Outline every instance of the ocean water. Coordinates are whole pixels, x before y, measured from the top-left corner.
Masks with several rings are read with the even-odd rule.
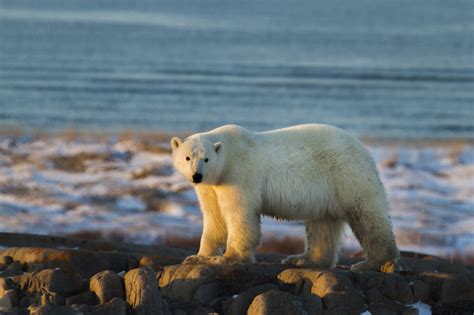
[[[395,138],[474,138],[474,2],[470,0],[331,1],[207,0],[126,1],[122,0],[0,0],[0,128],[19,127],[24,130],[43,129],[57,131],[69,128],[112,131],[124,129],[151,129],[173,131],[205,130],[227,123],[237,123],[254,130],[262,130],[309,122],[327,123],[351,130],[360,135]]]

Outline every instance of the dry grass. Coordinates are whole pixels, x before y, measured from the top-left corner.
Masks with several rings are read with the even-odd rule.
[[[87,168],[87,161],[93,160],[108,161],[112,160],[110,154],[104,153],[82,152],[74,155],[62,156],[51,156],[50,159],[56,169],[69,172],[84,172]]]

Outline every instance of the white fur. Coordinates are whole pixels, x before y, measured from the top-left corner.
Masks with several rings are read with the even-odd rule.
[[[191,181],[194,173],[203,173],[203,182],[194,185],[204,218],[204,228],[198,255],[188,258],[186,262],[250,262],[255,260],[254,252],[260,241],[260,216],[264,215],[287,220],[305,220],[307,235],[307,248],[304,254],[287,258],[284,263],[330,267],[335,265],[344,223],[348,222],[365,251],[367,258],[365,262],[354,265],[353,269],[378,269],[384,262],[397,260],[398,254],[388,214],[388,205],[384,189],[372,158],[358,139],[342,130],[331,126],[314,124],[297,126],[265,132],[255,133],[234,125],[228,125],[203,133],[193,135],[183,141],[178,138],[172,138],[173,163],[177,170]],[[225,247],[225,256],[218,256]]]

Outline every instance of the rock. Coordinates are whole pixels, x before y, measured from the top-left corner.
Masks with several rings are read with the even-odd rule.
[[[373,288],[368,289],[365,293],[366,298],[369,304],[372,303],[380,303],[383,301],[383,297],[379,290],[377,288],[373,287]]]
[[[278,286],[274,284],[265,284],[250,289],[244,292],[239,294],[235,297],[225,313],[231,315],[246,314],[247,310],[252,302],[256,296],[268,291],[273,290],[278,290]]]
[[[30,315],[80,315],[70,306],[57,306],[51,305],[46,305],[34,307],[30,307]]]
[[[76,274],[66,274],[59,269],[47,269],[36,273],[27,274],[11,278],[14,282],[18,284],[21,289],[30,293],[41,292],[54,292],[63,295],[73,294],[82,291],[84,288],[84,280]]]
[[[414,280],[412,285],[414,301],[421,301],[426,303],[429,299],[429,285],[427,284],[423,281],[416,279],[418,280]]]
[[[366,290],[368,290],[372,288],[380,288],[383,284],[385,280],[385,275],[384,273],[369,271],[365,271],[367,272],[355,272],[353,273],[361,289]]]
[[[14,262],[14,259],[10,256],[6,255],[8,256],[3,256],[3,263],[7,266],[8,266]]]
[[[213,311],[212,309],[208,308],[201,308],[199,309],[194,310],[189,314],[194,315],[218,315],[219,313]]]
[[[313,282],[302,279],[301,284],[299,288],[294,290],[298,290],[298,292],[295,291],[295,293],[302,297],[303,300],[306,306],[306,308],[310,313],[315,315],[322,314],[323,314],[323,302],[321,298],[317,295],[311,293],[312,287],[312,283]]]
[[[57,293],[53,292],[45,292],[45,293],[41,295],[40,301],[41,305],[45,305],[49,304],[58,306],[59,305],[63,305],[65,304],[65,300],[63,296]]]
[[[4,293],[4,292],[13,288],[13,283],[11,279],[7,278],[0,278],[0,295],[1,297]]]
[[[126,300],[130,305],[134,314],[162,314],[163,305],[160,290],[157,281],[157,274],[152,268],[139,268],[128,271],[125,277],[125,284]]]
[[[195,293],[193,299],[196,302],[202,305],[208,305],[218,296],[219,290],[219,286],[218,282],[210,282],[212,283],[205,284],[199,287],[198,288]]]
[[[12,290],[6,290],[0,297],[0,308],[4,308],[8,310],[10,310],[18,305],[19,300],[18,299],[18,295],[16,291]]]
[[[85,315],[89,315],[90,313],[90,306],[85,304],[72,304],[74,305],[70,305],[76,312],[76,313]]]
[[[124,292],[122,278],[112,271],[107,270],[98,273],[91,278],[89,286],[90,290],[95,293],[97,297],[100,304],[106,303],[114,298],[124,299]]]
[[[278,274],[278,279],[284,284],[288,284],[295,285],[302,279],[311,284],[311,293],[323,297],[325,296],[327,292],[353,290],[354,288],[352,282],[343,272],[334,270],[335,271],[327,271],[307,269],[288,269]]]
[[[69,305],[80,304],[91,305],[95,305],[97,301],[95,293],[90,291],[87,291],[73,296],[66,299],[66,304]]]
[[[441,298],[441,294],[444,281],[449,278],[454,276],[451,274],[439,273],[433,272],[423,272],[418,275],[418,279],[422,281],[429,286],[429,298],[432,302],[431,304],[438,302]]]
[[[0,250],[0,254],[11,256],[20,263],[25,265],[27,272],[36,272],[45,269],[53,269],[58,268],[66,272],[78,273],[83,276],[88,278],[97,273],[104,270],[112,270],[118,272],[124,270],[128,270],[129,265],[136,260],[135,255],[125,253],[107,252],[66,249],[34,248],[26,247],[18,248],[14,247],[3,250]]]
[[[418,310],[409,306],[404,305],[398,302],[385,299],[384,302],[378,303],[371,303],[369,306],[369,312],[372,314],[396,315],[418,315]]]
[[[403,304],[409,304],[413,303],[413,295],[412,291],[407,282],[403,277],[398,274],[394,273],[387,273],[384,277],[384,282],[378,289],[382,295],[392,300],[400,301]]]
[[[3,276],[5,277],[9,277],[23,274],[22,265],[17,261],[13,261],[15,262],[10,263],[7,267],[2,273]],[[6,256],[6,257],[10,257],[11,258],[10,256]]]
[[[280,314],[285,315],[301,315],[306,313],[303,309],[303,302],[297,297],[295,295],[277,290],[270,290],[255,297],[250,306],[248,310],[247,314],[252,315],[276,315]]]
[[[441,298],[441,303],[451,303],[455,302],[459,300],[474,300],[474,273],[466,273],[464,274],[458,274],[451,277],[446,278],[444,282],[442,287]]]
[[[98,305],[91,308],[89,314],[92,315],[126,315],[127,311],[127,305],[125,301],[121,299],[115,297],[108,301],[107,303]]]
[[[334,310],[338,310],[338,312],[343,313],[347,312],[360,314],[367,310],[367,306],[365,303],[364,298],[360,293],[353,291],[336,291],[332,292],[327,292],[324,297],[323,300],[325,308],[329,311]]]
[[[181,263],[183,259],[181,258],[170,256],[144,256],[140,258],[139,262],[139,266],[141,267],[145,267],[160,268],[163,266],[173,265]]]
[[[466,315],[470,315],[474,314],[474,300],[470,299],[472,300],[459,300],[455,302],[451,303],[439,303],[432,307],[432,314],[435,315],[447,314]]]
[[[159,280],[160,289],[163,296],[184,303],[195,303],[203,302],[207,303],[218,296],[230,296],[260,284],[275,282],[274,276],[285,267],[280,266],[277,269],[273,264],[238,265],[192,265],[184,264],[164,267]],[[200,286],[205,286],[203,289],[199,290]]]

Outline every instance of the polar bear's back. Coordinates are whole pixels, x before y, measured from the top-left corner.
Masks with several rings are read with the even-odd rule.
[[[291,216],[297,211],[301,211],[301,218],[305,218],[316,210],[320,213],[350,207],[359,199],[368,196],[379,195],[384,199],[385,195],[375,164],[368,151],[356,137],[336,127],[325,125],[302,125],[293,127],[255,134],[257,145],[261,152],[266,152],[265,162],[260,166],[264,171],[264,199],[267,205],[264,210],[271,215],[284,218],[286,209],[297,208],[292,210]]]

